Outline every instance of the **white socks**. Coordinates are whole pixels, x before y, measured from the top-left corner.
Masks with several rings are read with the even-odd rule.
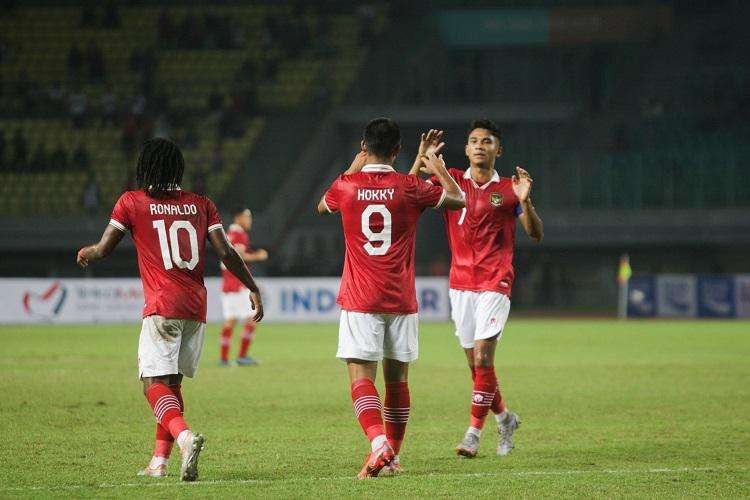
[[[387,442],[386,436],[382,434],[373,439],[371,442],[371,449],[373,453],[381,447]]]
[[[467,433],[469,433],[477,437],[477,438],[481,437],[481,429],[478,429],[474,427],[470,426],[467,431]]]
[[[167,458],[163,457],[161,457],[153,456],[149,464],[149,468],[154,469],[162,465],[166,465],[168,460]]]

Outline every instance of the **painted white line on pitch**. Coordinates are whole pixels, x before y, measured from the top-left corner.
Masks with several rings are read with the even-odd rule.
[[[191,482],[163,482],[159,480],[146,481],[137,483],[122,483],[118,484],[104,483],[96,485],[72,485],[16,487],[0,488],[0,491],[12,492],[35,491],[42,491],[92,489],[139,488],[184,487],[281,483],[291,483],[315,481],[356,481],[355,476],[331,476],[323,477],[276,479],[242,479],[210,480]],[[735,472],[750,470],[748,467],[684,467],[678,468],[624,469],[526,471],[487,472],[467,473],[442,473],[408,474],[403,477],[452,478],[516,476],[516,477],[533,476],[597,475],[671,474],[693,472],[718,472],[722,471]]]

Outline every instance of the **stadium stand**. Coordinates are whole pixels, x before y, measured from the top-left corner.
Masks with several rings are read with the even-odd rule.
[[[326,107],[342,101],[361,64],[368,31],[361,26],[384,25],[384,9],[322,9],[302,3],[283,5],[272,4],[203,6],[194,2],[169,2],[167,7],[155,5],[119,6],[115,3],[61,6],[42,2],[11,6],[0,15],[0,175],[0,215],[62,215],[107,210],[120,193],[133,182],[132,164],[138,143],[151,136],[169,136],[182,145],[188,166],[185,186],[220,200],[235,177],[248,167],[247,158],[262,135],[269,115]],[[269,187],[249,186],[263,194]]]

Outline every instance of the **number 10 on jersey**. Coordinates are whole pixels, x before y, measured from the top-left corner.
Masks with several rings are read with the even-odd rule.
[[[167,233],[166,225],[164,220],[153,220],[153,226],[157,231],[163,264],[166,270],[172,269],[175,265],[181,269],[193,270],[198,263],[199,257],[197,233],[195,228],[190,221],[182,220],[174,221],[170,226]],[[178,236],[178,231],[182,229],[186,231],[189,237],[190,251],[190,258],[186,261],[181,257],[180,252]]]

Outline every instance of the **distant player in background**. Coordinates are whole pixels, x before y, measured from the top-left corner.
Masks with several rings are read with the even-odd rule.
[[[255,337],[256,323],[253,319],[254,312],[249,306],[247,299],[248,291],[241,281],[222,264],[222,305],[224,320],[221,331],[220,346],[220,365],[229,366],[229,353],[233,331],[238,321],[245,322],[236,364],[245,366],[258,364],[255,360],[247,355],[249,349]],[[253,220],[251,211],[245,207],[238,207],[232,211],[233,223],[228,227],[227,236],[230,242],[246,264],[268,260],[268,252],[263,249],[251,250],[248,232],[251,230]]]
[[[451,313],[460,343],[464,350],[472,374],[473,388],[470,415],[470,425],[456,451],[460,455],[471,458],[477,454],[481,432],[487,413],[491,409],[495,415],[498,432],[498,455],[505,455],[513,449],[513,434],[520,423],[518,416],[508,410],[500,392],[494,366],[495,352],[509,314],[511,289],[514,277],[513,260],[516,218],[530,237],[538,242],[543,238],[543,225],[531,202],[530,194],[532,179],[524,169],[517,167],[512,178],[500,177],[495,168],[495,161],[502,153],[500,129],[491,120],[476,120],[470,124],[465,153],[470,163],[467,170],[449,169],[450,175],[459,185],[466,198],[466,207],[458,212],[445,211],[444,216],[452,258],[450,273],[450,291]],[[415,175],[425,170],[423,152],[430,149],[440,151],[443,131],[431,130],[423,135],[418,154],[410,173]]]
[[[345,260],[338,299],[341,309],[337,358],[346,361],[351,385],[351,395],[356,417],[371,444],[371,449],[357,478],[376,477],[384,467],[392,474],[401,472],[398,455],[404,436],[410,410],[410,398],[408,386],[408,365],[418,357],[418,326],[414,258],[417,220],[426,207],[457,209],[464,207],[463,197],[455,181],[449,176],[441,159],[432,154],[424,165],[439,182],[439,186],[396,172],[392,166],[400,150],[400,130],[397,124],[385,117],[370,121],[365,130],[360,152],[348,170],[334,181],[319,203],[317,209],[319,214],[340,212],[345,240]],[[382,361],[386,389],[384,410],[375,383],[378,365]]]
[[[136,177],[138,189],[125,192],[116,203],[109,223],[98,243],[83,248],[77,252],[77,262],[82,268],[109,255],[129,230],[135,243],[145,299],[138,352],[138,368],[145,395],[156,419],[156,443],[151,463],[139,474],[154,477],[166,476],[167,462],[175,440],[182,454],[181,480],[194,481],[198,476],[198,457],[203,447],[204,437],[191,431],[183,417],[184,409],[181,386],[183,376],[193,377],[197,369],[203,345],[206,317],[206,291],[203,280],[206,239],[210,242],[224,264],[250,290],[247,299],[255,310],[254,321],[261,321],[263,314],[260,293],[246,265],[227,239],[216,207],[210,199],[179,189],[184,170],[184,159],[178,147],[167,139],[154,139],[146,142],[138,160]]]

